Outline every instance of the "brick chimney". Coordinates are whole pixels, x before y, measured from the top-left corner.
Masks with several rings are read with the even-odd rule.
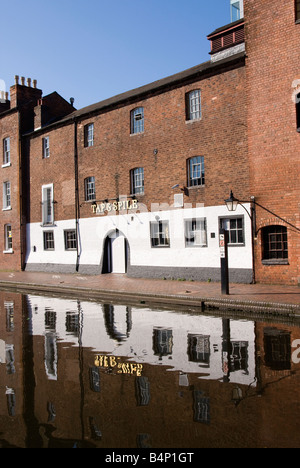
[[[34,109],[34,130],[37,130],[41,128],[45,123],[47,119],[47,114],[48,114],[47,110],[47,106],[43,103],[43,99],[39,99],[37,103],[37,105]]]
[[[25,83],[25,78],[21,76],[21,84],[19,84],[20,77],[17,74],[15,77],[15,84],[10,88],[11,108],[19,107],[20,108],[29,105],[29,107],[35,107],[38,101],[42,96],[42,90],[37,89],[37,81],[33,79],[33,86],[31,86],[31,78],[27,78],[27,86]]]

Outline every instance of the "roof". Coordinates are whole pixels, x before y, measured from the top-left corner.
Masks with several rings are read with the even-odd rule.
[[[224,26],[217,29],[207,36],[208,40],[209,39],[214,36],[223,32],[239,26],[240,24],[241,26],[245,23],[244,18],[243,18],[228,24]]]
[[[150,95],[159,94],[169,88],[181,86],[188,82],[192,82],[198,79],[203,79],[210,75],[220,73],[229,67],[243,66],[245,58],[245,52],[233,55],[217,62],[208,61],[184,71],[132,90],[126,92],[88,106],[74,112],[59,120],[59,121],[41,129],[41,131],[48,129],[54,126],[66,124],[75,120],[79,120],[101,112],[107,111],[118,106],[123,106],[146,98]],[[35,131],[30,134],[36,134],[40,131]]]

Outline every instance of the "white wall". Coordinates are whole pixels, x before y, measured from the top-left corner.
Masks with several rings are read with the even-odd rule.
[[[94,215],[94,217],[80,220],[80,237],[79,241],[80,251],[80,265],[100,265],[105,238],[112,232],[118,229],[127,237],[130,249],[130,261],[133,266],[201,267],[220,268],[219,234],[219,217],[229,217],[226,206],[217,207],[206,207],[178,209],[162,211],[101,216]],[[55,227],[43,228],[39,223],[27,224],[27,231],[28,246],[27,253],[27,264],[54,264],[71,265],[76,263],[77,251],[65,252],[64,243],[64,229],[75,229],[75,220],[69,221],[55,221]],[[249,216],[240,206],[234,215],[244,216],[245,234],[245,246],[234,246],[229,248],[229,268],[252,269],[251,224]],[[208,246],[201,248],[185,248],[184,220],[197,217],[207,219],[207,236]],[[170,234],[170,248],[151,248],[150,233],[150,221],[154,221],[158,216],[162,220],[169,220]],[[53,230],[55,237],[55,251],[44,251],[43,244],[43,230]],[[211,238],[211,233],[215,233],[215,238]]]

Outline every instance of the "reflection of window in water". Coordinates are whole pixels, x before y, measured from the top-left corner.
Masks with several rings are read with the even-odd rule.
[[[46,308],[45,311],[45,329],[48,330],[55,331],[56,329],[56,312],[49,308]]]
[[[15,373],[16,372],[14,362],[15,364],[14,351],[14,345],[11,345],[9,344],[5,346],[5,352],[6,356],[5,358],[6,362],[6,366],[7,374],[10,375]]]
[[[51,403],[50,400],[47,404],[48,418],[48,423],[53,422],[55,421],[56,415],[56,410],[54,405],[52,401]]]
[[[7,403],[8,411],[9,416],[14,417],[16,413],[16,400],[15,391],[11,388],[6,388]]]
[[[195,390],[193,395],[194,399],[194,421],[202,423],[209,424],[210,422],[210,400],[207,396],[206,398],[204,392],[203,392],[199,390]]]
[[[102,433],[94,417],[89,417],[89,422],[91,434],[93,440],[101,440],[102,438]]]
[[[132,311],[130,307],[119,306],[115,308],[112,304],[105,304],[103,307],[104,314],[105,326],[108,336],[114,340],[121,342],[126,341],[130,334],[132,327]]]
[[[150,400],[150,386],[149,379],[146,377],[140,376],[142,377],[136,377],[136,393],[137,405],[140,406],[146,406],[149,404]]]
[[[172,354],[173,342],[173,333],[172,329],[158,328],[154,328],[153,333],[153,347],[154,353],[155,355],[164,356],[170,355]]]
[[[79,314],[76,310],[76,312],[72,311],[67,311],[66,318],[66,332],[71,334],[77,337],[79,334],[79,326],[80,328],[79,321]]]
[[[210,363],[210,336],[199,335],[195,334],[188,334],[188,355],[189,361],[196,362],[200,364],[204,367],[209,367]]]
[[[248,374],[248,349],[249,343],[245,341],[232,341],[231,344],[230,367],[230,371],[233,372],[241,370],[245,372],[245,374]]]
[[[264,343],[265,361],[265,365],[273,370],[291,370],[291,336],[290,332],[270,327],[264,329]]]
[[[57,378],[57,338],[55,333],[51,332],[46,332],[45,335],[45,367],[46,373],[49,379],[54,380],[58,379]]]
[[[5,302],[4,305],[5,310],[6,314],[6,330],[7,332],[11,332],[14,331],[14,303],[12,302]]]
[[[100,391],[100,375],[98,367],[94,366],[93,366],[89,368],[90,387],[90,389],[94,392],[99,393]]]

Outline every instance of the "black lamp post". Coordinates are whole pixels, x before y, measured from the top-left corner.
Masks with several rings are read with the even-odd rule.
[[[229,212],[235,212],[239,204],[246,211],[250,219],[251,223],[251,234],[252,256],[252,284],[256,283],[255,274],[255,265],[254,244],[254,240],[256,236],[256,216],[255,205],[257,204],[254,197],[251,197],[250,204],[251,202],[250,214],[249,212],[242,203],[250,203],[248,202],[242,202],[234,197],[232,190],[231,190],[229,198],[224,201]]]

